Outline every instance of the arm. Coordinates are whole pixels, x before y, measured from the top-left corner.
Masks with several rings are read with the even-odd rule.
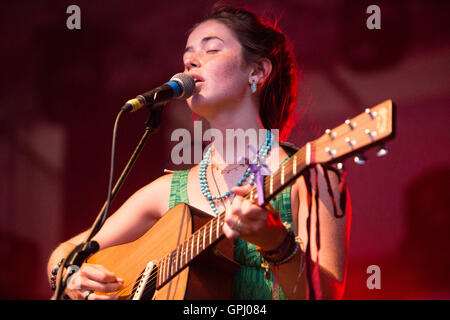
[[[170,188],[172,175],[166,175],[157,179],[148,185],[142,188],[134,194],[112,215],[106,220],[103,226],[93,239],[99,243],[101,249],[129,242],[135,240],[141,236],[167,211],[170,193]],[[103,292],[109,292],[117,290],[120,286],[120,280],[113,274],[101,266],[96,266],[87,264],[83,264],[80,270],[81,290],[69,290],[68,293],[72,299],[79,299],[84,297],[83,293],[92,290]],[[52,269],[61,259],[66,257],[69,252],[76,246],[86,239],[89,230],[87,230],[59,245],[54,251],[49,259],[47,271],[49,278]],[[90,297],[105,298],[100,296],[91,295]]]
[[[317,166],[317,175],[319,197],[318,197],[320,236],[319,264],[322,296],[323,299],[338,299],[342,298],[345,284],[345,279],[347,255],[351,216],[350,210],[347,210],[344,216],[339,205],[340,197],[338,175],[334,172],[328,169],[328,174],[330,181],[330,186],[336,205],[337,214],[340,218],[335,217],[331,196],[329,195],[327,182],[324,175],[322,166]],[[310,231],[312,264],[314,265],[317,261],[317,249],[315,240],[317,223],[316,218],[316,204],[314,200],[316,196],[315,172],[312,168],[310,171],[312,208],[311,209],[311,231],[307,229],[307,219],[309,214],[307,204],[307,190],[305,182],[303,178],[297,180],[298,200],[298,205],[297,216],[293,219],[296,229],[296,233],[300,238],[304,244],[303,249],[305,250],[308,239],[308,232]],[[299,283],[306,293],[306,273],[304,270],[303,275],[303,282]],[[283,284],[280,277],[280,283],[284,289]],[[344,207],[349,208],[349,203]],[[280,265],[280,275],[282,268]]]
[[[319,213],[321,247],[319,254],[322,296],[323,299],[337,299],[342,297],[344,285],[346,257],[350,219],[348,214],[341,218],[335,218],[331,199],[321,166],[318,170]],[[224,228],[225,235],[230,238],[240,237],[247,241],[251,242],[267,251],[277,248],[284,241],[287,231],[277,216],[262,209],[243,197],[236,197],[233,202],[232,209],[227,212]],[[306,227],[306,221],[308,217],[307,196],[307,191],[304,179],[300,177],[292,188],[294,193],[293,219],[295,234],[300,237],[304,244],[294,257],[287,262],[279,265],[279,283],[288,299],[306,299],[306,272],[301,270],[308,237]],[[337,203],[339,202],[338,179],[336,173],[329,173],[330,185]],[[316,229],[315,205],[313,200],[311,219],[311,231],[310,239],[315,239]],[[317,250],[315,243],[311,243],[312,263],[316,262]],[[246,187],[233,188],[238,195],[242,196],[248,191]],[[311,169],[312,191],[312,200],[315,196],[314,172]],[[235,228],[239,224],[239,233]],[[339,208],[337,214],[342,215]]]

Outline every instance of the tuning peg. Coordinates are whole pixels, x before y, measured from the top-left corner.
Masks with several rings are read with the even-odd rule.
[[[332,151],[329,147],[326,147],[325,150],[325,152],[329,154],[330,158],[333,158],[336,153],[336,150],[333,149]]]
[[[358,155],[354,157],[354,162],[360,165],[364,165],[367,161],[367,157],[365,155],[361,154]]]
[[[382,157],[388,154],[388,150],[386,146],[382,145],[381,144],[377,152],[376,151],[376,155],[379,157]]]
[[[345,170],[343,162],[340,162],[336,164],[337,169],[341,172],[343,172]]]
[[[365,113],[369,115],[371,119],[374,119],[376,117],[377,113],[377,111],[373,111],[373,112],[368,108],[366,108],[365,111]]]
[[[348,137],[346,137],[345,140],[345,142],[347,142],[350,148],[353,149],[353,148],[356,144],[356,142],[354,139],[353,141]]]
[[[326,129],[325,132],[330,138],[332,141],[336,136],[336,132],[332,132],[330,129]]]
[[[355,126],[356,128],[356,123],[354,122],[352,123],[348,118],[346,121],[345,119],[345,124],[347,124],[351,130],[354,130]]]
[[[377,132],[375,131],[370,131],[370,129],[366,129],[365,132],[369,137],[372,140],[374,140],[377,134]]]

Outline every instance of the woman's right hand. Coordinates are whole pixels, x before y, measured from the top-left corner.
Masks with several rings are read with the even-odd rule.
[[[65,292],[72,300],[86,300],[86,296],[88,300],[116,300],[120,298],[117,294],[106,294],[112,292],[122,289],[123,287],[124,280],[118,277],[112,272],[106,269],[104,266],[95,264],[82,264],[81,268],[71,276],[68,282],[67,288]],[[105,294],[96,294],[92,291],[100,292]]]

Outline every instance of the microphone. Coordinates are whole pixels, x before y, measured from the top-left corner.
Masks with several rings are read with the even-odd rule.
[[[169,81],[154,89],[140,95],[133,99],[128,100],[122,108],[123,111],[128,112],[133,112],[138,110],[145,106],[152,106],[164,103],[174,98],[181,99],[187,99],[192,95],[195,88],[195,83],[192,77],[184,73],[177,73]]]

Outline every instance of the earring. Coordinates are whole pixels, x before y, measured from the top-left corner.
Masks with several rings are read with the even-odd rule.
[[[252,82],[251,87],[251,92],[254,93],[255,93],[257,89],[257,85],[256,82]]]

